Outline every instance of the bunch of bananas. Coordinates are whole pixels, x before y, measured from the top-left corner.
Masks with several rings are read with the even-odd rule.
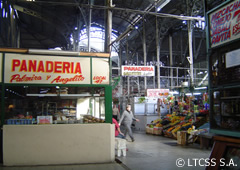
[[[179,126],[176,126],[176,128],[172,130],[172,133],[175,133],[180,130],[182,126],[181,125],[177,125]]]

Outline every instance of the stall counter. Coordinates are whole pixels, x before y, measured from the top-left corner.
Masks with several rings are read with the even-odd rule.
[[[35,165],[68,164],[98,163],[113,162],[115,158],[114,141],[114,124],[101,123],[103,124],[68,124],[34,125],[3,125],[3,166]]]

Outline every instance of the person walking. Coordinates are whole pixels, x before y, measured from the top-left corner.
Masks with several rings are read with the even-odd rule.
[[[127,109],[123,112],[121,117],[119,121],[119,125],[121,125],[122,121],[125,128],[124,136],[126,137],[127,133],[129,135],[133,143],[135,141],[132,131],[131,127],[132,123],[133,120],[139,122],[139,119],[136,119],[133,114],[131,110],[131,105],[127,105],[126,108]]]

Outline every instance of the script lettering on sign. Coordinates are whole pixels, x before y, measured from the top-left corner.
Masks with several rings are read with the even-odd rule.
[[[211,47],[215,47],[217,46],[236,39],[240,38],[240,33],[239,35],[240,29],[240,0],[236,1],[236,0],[215,11],[209,15],[210,34],[211,42]]]

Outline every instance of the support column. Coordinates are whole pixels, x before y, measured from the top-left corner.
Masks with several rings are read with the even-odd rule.
[[[190,64],[190,85],[192,86],[194,83],[193,68],[193,56],[192,41],[192,30],[193,32],[192,25],[192,21],[188,21],[188,30],[189,46],[189,55],[188,60]]]
[[[111,45],[110,47],[111,42],[112,26],[112,11],[109,9],[106,10],[105,21],[105,51],[106,53],[110,53],[111,51]],[[108,7],[112,7],[112,0],[106,0],[106,6]]]
[[[172,45],[172,36],[170,33],[169,38],[169,46],[170,60],[170,85],[171,91],[173,88],[173,67],[172,69],[173,65],[173,60]]]
[[[161,87],[160,82],[160,50],[159,35],[158,23],[158,19],[156,16],[156,52],[157,62],[156,60],[157,66],[157,88],[159,89],[161,88],[160,85]]]
[[[8,11],[8,15],[10,18],[10,23],[11,37],[11,47],[16,47],[16,24],[15,26],[16,22],[13,21],[15,21],[13,17],[14,13],[13,9],[11,7],[12,12],[10,14],[10,11]]]
[[[120,95],[119,100],[120,108],[120,112],[122,112],[123,108],[122,109],[123,103],[123,98],[124,94],[123,89],[123,83],[122,68],[122,48],[123,47],[119,46],[119,63],[120,71],[119,75],[120,77],[119,88],[120,86],[119,91]]]
[[[144,66],[146,66],[147,57],[146,46],[146,37],[145,26],[145,22],[143,18],[143,52],[144,62]],[[145,75],[144,80],[144,88],[147,89],[147,78]]]
[[[87,29],[88,33],[88,52],[92,51],[91,50],[91,42],[90,41],[91,37],[90,33],[91,31],[91,27],[92,13],[92,9],[93,1],[95,0],[90,0],[90,4],[89,15],[88,30]]]
[[[187,57],[188,60],[190,64],[190,85],[191,87],[194,83],[193,68],[193,54],[192,39],[192,30],[193,32],[192,21],[190,20],[187,22],[188,26],[188,32],[189,48],[189,57]],[[189,15],[193,15],[190,12],[190,8],[188,5],[187,10],[187,14]],[[188,3],[186,4],[189,4],[189,0],[185,1]]]
[[[155,79],[156,75],[154,73],[153,80],[153,89],[155,89]],[[154,55],[152,58],[152,63],[154,63],[155,62]],[[153,66],[155,65],[150,65]]]
[[[127,39],[126,46],[126,53],[127,65],[131,65],[129,64],[130,60],[129,62],[129,57],[128,44],[128,38],[125,39]],[[130,78],[131,77],[127,76],[127,81],[128,95],[128,99],[130,96]]]
[[[80,23],[81,18],[80,20],[80,14],[77,18],[77,29],[74,29],[73,38],[73,50],[76,51],[80,51],[79,46],[80,31],[81,25],[80,26],[81,21]]]
[[[105,89],[105,122],[108,123],[112,123],[112,86],[106,86]]]
[[[139,76],[137,76],[137,80],[138,92],[139,97],[140,95],[140,87]],[[137,61],[137,66],[139,66],[138,55],[138,53],[136,53]]]
[[[20,48],[20,29],[17,29],[17,43],[16,41],[17,45],[17,46],[15,47]]]

